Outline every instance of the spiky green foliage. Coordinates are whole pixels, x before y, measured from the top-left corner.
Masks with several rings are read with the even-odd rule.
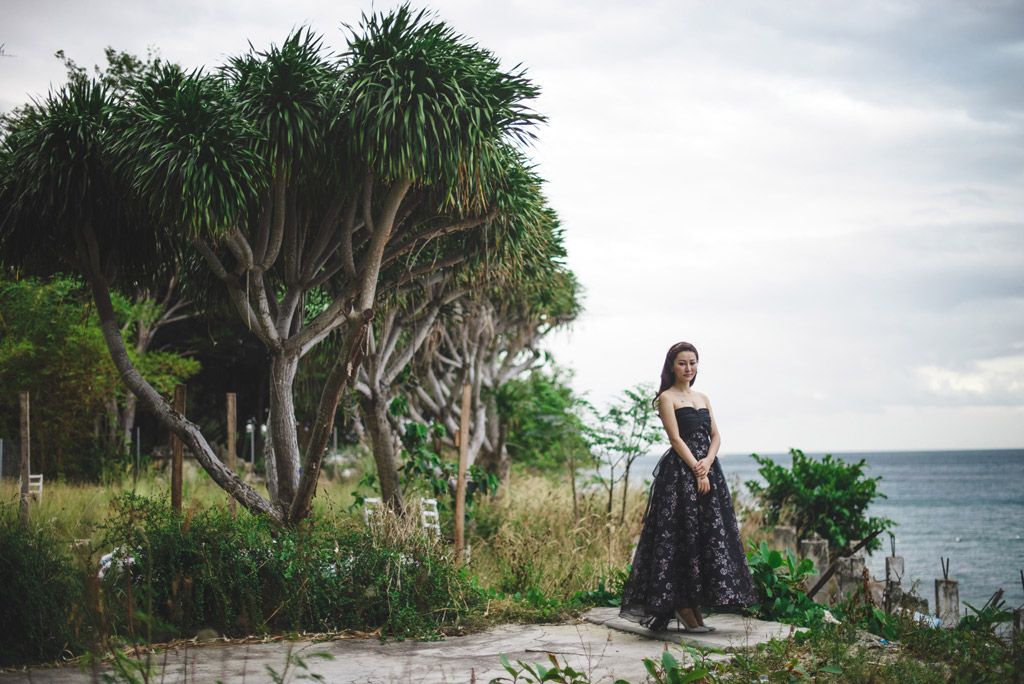
[[[166,65],[147,75],[134,89],[132,106],[120,109],[110,130],[111,150],[119,175],[151,212],[150,224],[169,224],[174,234],[181,238],[221,230],[243,216],[251,199],[258,191],[262,160],[251,148],[257,133],[225,90],[221,81],[198,70],[186,75],[177,65]]]
[[[59,252],[93,287],[108,346],[121,375],[143,405],[183,438],[213,478],[251,508],[291,522],[306,514],[338,402],[349,382],[382,292],[412,287],[421,278],[443,275],[457,266],[489,268],[495,246],[508,253],[512,271],[543,247],[535,225],[549,221],[536,176],[516,150],[541,118],[527,107],[538,91],[520,68],[504,71],[493,54],[470,42],[432,15],[403,6],[389,13],[365,16],[339,59],[326,52],[321,38],[306,28],[294,32],[279,46],[246,52],[213,73],[157,64],[124,93],[112,98],[102,86],[79,79],[15,127],[0,167],[5,192],[15,199],[0,234],[0,258],[20,265],[43,234],[52,242],[44,266]],[[268,480],[272,503],[225,470],[199,429],[173,412],[131,364],[115,329],[109,286],[132,287],[165,270],[171,258],[186,267],[192,294],[226,299],[267,349],[272,387],[268,436],[274,458]],[[334,333],[340,338],[339,352],[320,393],[305,462],[297,440],[293,388],[299,359]],[[57,156],[35,157],[53,128],[72,143]],[[73,186],[76,203],[56,200],[63,186]],[[55,236],[48,223],[62,226]]]
[[[502,70],[497,58],[424,11],[416,13],[406,4],[389,15],[364,15],[360,35],[354,31],[344,58],[345,67],[342,87],[345,93],[345,107],[354,125],[351,140],[356,154],[368,161],[374,173],[385,179],[408,178],[421,185],[441,184],[449,201],[473,199],[478,207],[486,206],[488,198],[481,192],[492,179],[483,175],[497,150],[494,143],[508,137],[521,143],[532,138],[532,125],[543,119],[523,104],[540,92],[518,67],[509,73]]]

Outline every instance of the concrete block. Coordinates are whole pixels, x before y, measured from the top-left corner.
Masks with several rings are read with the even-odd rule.
[[[814,585],[829,566],[828,559],[828,542],[820,538],[818,539],[804,540],[800,541],[800,558],[811,559],[818,574],[810,577],[807,584]],[[828,604],[828,594],[827,587],[817,593],[813,599],[816,603],[823,604]]]
[[[774,527],[774,549],[784,553],[787,549],[796,556],[797,552],[797,541],[796,528],[793,526],[780,526]]]
[[[935,583],[936,610],[935,615],[941,622],[944,627],[949,628],[955,627],[958,623],[960,618],[958,580],[954,579],[942,579],[936,578]]]
[[[891,612],[899,606],[903,598],[903,592],[902,579],[904,576],[904,561],[903,557],[897,556],[890,556],[885,559],[885,583],[882,604],[886,612]]]
[[[837,597],[839,601],[844,600],[850,595],[856,593],[863,583],[864,579],[865,559],[860,556],[851,556],[839,559],[838,569],[836,574],[837,578]]]

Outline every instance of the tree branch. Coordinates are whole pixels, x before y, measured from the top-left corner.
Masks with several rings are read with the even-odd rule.
[[[265,269],[269,269],[275,262],[280,251],[284,235],[287,204],[287,185],[284,170],[284,161],[280,156],[277,161],[274,188],[274,210],[267,253],[259,263]]]
[[[360,288],[359,309],[370,310],[376,298],[376,292],[384,251],[389,240],[395,217],[402,200],[412,184],[410,179],[403,179],[394,183],[386,196],[378,223],[373,228],[371,240],[368,251],[363,260]],[[370,209],[368,202],[364,209],[368,226],[374,226],[369,219]]]
[[[257,514],[264,514],[278,523],[284,522],[269,502],[219,460],[197,426],[172,408],[170,404],[146,381],[132,364],[117,325],[107,283],[99,271],[87,271],[86,275],[91,287],[103,335],[113,362],[122,380],[144,407],[156,416],[165,427],[180,438],[215,482],[248,509]],[[91,229],[86,227],[86,241],[95,248],[96,241]]]

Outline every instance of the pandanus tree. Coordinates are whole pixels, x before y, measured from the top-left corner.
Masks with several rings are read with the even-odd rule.
[[[521,267],[515,278],[500,277],[490,281],[487,287],[457,301],[448,317],[439,325],[425,352],[417,356],[413,371],[416,382],[410,394],[411,413],[417,420],[437,422],[445,426],[449,435],[454,435],[461,417],[461,386],[469,383],[471,390],[469,460],[503,480],[507,479],[510,463],[506,448],[507,416],[501,406],[502,389],[512,380],[536,367],[543,360],[539,344],[547,334],[575,319],[581,309],[579,286],[573,275],[559,260],[564,254],[556,217],[548,213],[551,228],[547,247],[523,256]]]
[[[495,218],[472,230],[444,236],[416,254],[413,267],[443,264],[444,268],[405,287],[395,289],[369,331],[366,351],[354,385],[374,456],[383,499],[397,511],[403,508],[397,457],[397,438],[401,430],[401,420],[388,409],[395,398],[410,391],[410,372],[417,356],[432,354],[431,340],[436,340],[448,328],[460,329],[463,303],[479,297],[488,291],[533,287],[537,280],[563,270],[564,249],[558,224],[541,191],[541,180],[517,153],[509,149],[503,173],[508,183],[494,197]]]
[[[532,135],[529,127],[540,119],[524,104],[538,92],[521,71],[503,71],[495,57],[428,15],[402,7],[387,15],[366,16],[338,59],[327,54],[319,37],[304,29],[293,33],[282,45],[241,55],[213,73],[162,66],[117,99],[95,81],[69,85],[23,116],[6,137],[0,167],[3,194],[0,259],[50,270],[74,267],[91,285],[107,346],[122,378],[143,406],[180,437],[213,479],[246,507],[287,525],[307,516],[339,400],[352,381],[382,290],[428,276],[442,264],[412,264],[411,256],[439,237],[472,229],[497,218],[500,208],[491,199],[506,183],[499,158]],[[270,383],[268,500],[222,464],[199,427],[175,411],[133,368],[110,306],[110,289],[144,287],[161,264],[176,257],[187,266],[191,292],[223,296],[268,351]],[[339,339],[336,360],[325,380],[305,455],[300,453],[292,395],[299,360],[332,334]]]

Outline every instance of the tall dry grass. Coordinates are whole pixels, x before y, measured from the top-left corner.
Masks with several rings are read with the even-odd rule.
[[[571,486],[566,482],[530,474],[520,474],[512,478],[511,491],[498,498],[487,499],[477,504],[471,529],[472,569],[481,586],[495,588],[505,592],[524,592],[534,587],[549,598],[567,600],[579,591],[594,589],[600,579],[611,577],[631,560],[632,547],[640,531],[646,498],[644,490],[632,489],[627,493],[625,520],[620,521],[621,498],[617,498],[611,514],[607,513],[607,499],[604,492],[595,490],[579,494],[575,511]]]
[[[532,474],[520,474],[512,478],[511,491],[505,498],[487,499],[478,504],[470,527],[473,558],[472,569],[481,586],[511,593],[537,589],[546,597],[565,601],[578,592],[595,589],[599,581],[616,578],[631,561],[633,549],[640,533],[647,500],[647,488],[637,483],[626,495],[626,516],[620,521],[622,494],[617,492],[611,515],[607,511],[606,490],[592,490],[578,496],[577,511],[573,506],[572,488],[568,482]],[[741,520],[740,533],[746,548],[770,537],[755,502],[738,500],[733,503]]]
[[[467,542],[472,545],[470,572],[481,586],[510,595],[533,590],[554,601],[569,601],[577,592],[594,590],[600,581],[622,576],[641,530],[648,490],[636,484],[626,494],[626,515],[621,519],[622,491],[618,491],[609,515],[606,491],[598,487],[580,491],[574,508],[572,488],[567,479],[528,473],[515,473],[508,492],[476,501],[467,530]],[[99,540],[102,526],[111,515],[111,499],[125,490],[156,499],[171,498],[168,472],[146,468],[135,482],[129,475],[120,482],[103,485],[45,482],[42,503],[31,502],[32,529],[46,529],[52,537],[68,540]],[[362,523],[362,510],[349,511],[358,482],[353,479],[331,478],[322,476],[314,502],[314,515],[338,527]],[[194,462],[186,462],[182,496],[186,508],[227,507],[228,497]],[[769,540],[756,504],[739,500],[735,502],[744,542]],[[410,541],[409,535],[422,535],[417,509],[404,521],[389,521],[384,529],[398,548]],[[17,480],[1,480],[0,502],[16,507],[19,495]],[[96,542],[87,545],[92,555],[105,552]],[[450,536],[451,515],[445,515],[445,533]],[[418,497],[408,496],[412,509]]]
[[[41,502],[33,498],[30,503],[30,530],[47,530],[55,538],[76,541],[92,540],[111,514],[111,499],[126,491],[150,498],[170,500],[171,485],[169,471],[146,466],[135,479],[127,472],[120,481],[110,480],[105,483],[71,483],[58,480],[44,481]],[[182,499],[185,508],[206,507],[227,507],[230,497],[193,461],[187,459],[183,470]],[[322,477],[313,504],[314,515],[336,518],[347,514],[347,508],[353,500],[356,483],[351,480]],[[0,502],[18,509],[20,496],[19,480],[11,478],[0,478]],[[266,488],[258,478],[246,478],[261,494],[266,495]]]

